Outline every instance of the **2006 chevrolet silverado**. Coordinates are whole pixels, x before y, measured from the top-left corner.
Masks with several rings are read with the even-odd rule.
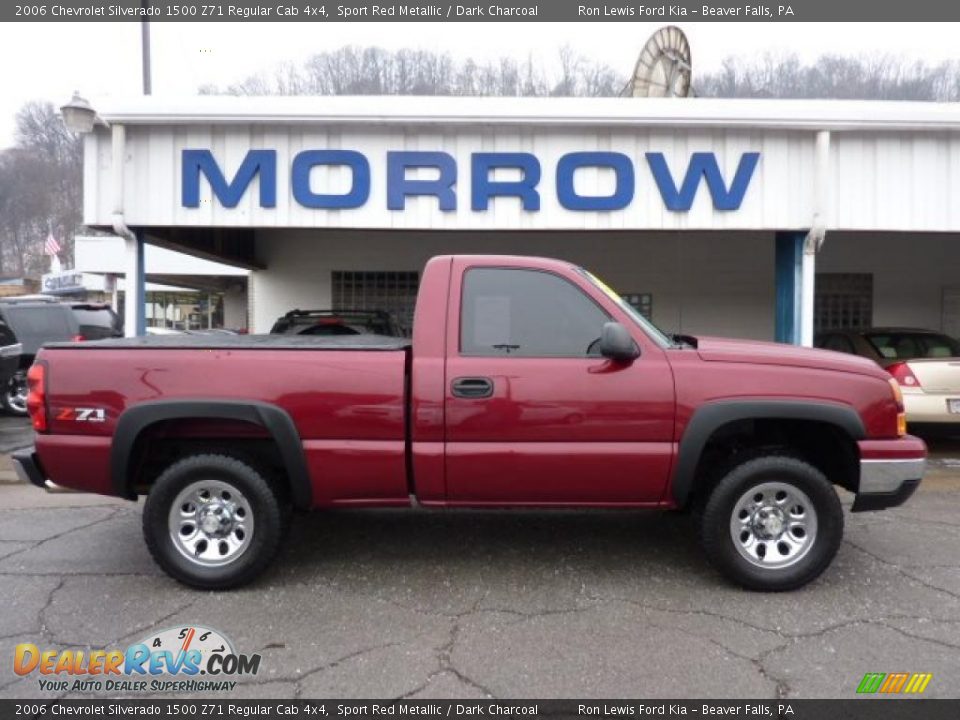
[[[788,590],[815,579],[832,560],[842,539],[843,515],[833,484],[855,493],[853,512],[899,505],[911,495],[923,476],[926,452],[923,442],[906,434],[900,387],[887,373],[865,358],[770,343],[665,336],[590,273],[563,261],[503,256],[444,256],[429,261],[422,276],[412,340],[374,336],[169,336],[47,346],[29,372],[29,408],[36,434],[35,450],[14,457],[20,474],[31,481],[134,499],[144,494],[143,531],[153,558],[174,578],[200,588],[226,588],[249,582],[266,568],[279,548],[293,509],[424,505],[434,507],[646,507],[694,510],[706,555],[727,577],[751,590]]]

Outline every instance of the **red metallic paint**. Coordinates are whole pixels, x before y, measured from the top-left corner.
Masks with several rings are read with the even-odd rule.
[[[315,503],[320,506],[357,503],[365,500],[375,504],[379,501],[392,504],[409,504],[405,470],[405,450],[403,441],[304,440],[303,445],[311,478]]]
[[[695,409],[711,400],[758,397],[809,400],[852,407],[861,416],[869,439],[858,443],[863,458],[924,457],[924,444],[914,438],[897,438],[896,407],[883,370],[858,358],[767,343],[702,338],[699,348],[662,349],[613,302],[564,261],[502,256],[445,256],[432,259],[424,270],[416,308],[412,352],[290,349],[100,348],[87,344],[42,350],[38,356],[46,364],[50,430],[37,436],[37,453],[43,470],[57,484],[92,492],[111,494],[109,461],[111,439],[120,413],[139,402],[160,399],[247,399],[272,403],[289,413],[302,439],[317,506],[407,505],[414,484],[418,500],[427,505],[532,505],[641,506],[670,504],[669,483],[678,444]],[[629,365],[591,358],[471,358],[459,354],[460,290],[464,271],[476,266],[529,268],[554,273],[572,282],[632,333],[641,355]],[[199,419],[166,424],[149,432],[192,437],[264,437],[261,428]],[[451,378],[482,375],[495,381],[491,398],[464,400],[449,393]],[[104,408],[106,422],[89,424],[58,418],[64,408]],[[413,478],[406,476],[408,446]],[[409,406],[405,400],[407,372],[410,385]],[[410,438],[405,437],[408,406]]]
[[[35,450],[41,461],[41,466],[49,479],[59,485],[92,493],[107,495],[113,494],[110,482],[110,438],[101,436],[37,434],[35,440]]]
[[[858,443],[861,458],[875,460],[888,460],[913,459],[925,456],[928,451],[923,440],[917,437],[909,435],[895,440],[863,440]]]
[[[453,262],[446,322],[446,377],[484,376],[494,381],[493,397],[482,399],[457,398],[445,387],[447,497],[452,501],[515,503],[553,502],[576,503],[595,502],[654,503],[661,498],[669,476],[671,453],[663,451],[673,441],[674,391],[672,373],[663,350],[649,339],[610,299],[600,293],[569,265],[557,262],[531,263],[524,257],[457,257]],[[460,301],[464,274],[473,267],[533,268],[562,276],[591,296],[609,316],[631,329],[642,354],[630,364],[617,364],[603,358],[537,358],[464,356],[460,352]]]

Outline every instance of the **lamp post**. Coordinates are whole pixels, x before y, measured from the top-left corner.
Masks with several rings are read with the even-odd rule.
[[[85,134],[93,131],[95,125],[98,121],[102,124],[107,125],[104,121],[98,117],[95,111],[88,101],[82,97],[75,91],[71,100],[60,108],[62,117],[65,125],[70,132]]]
[[[152,95],[152,90],[151,54],[150,35],[150,27],[148,19],[144,19],[141,23],[142,74],[143,92],[144,95]],[[141,5],[144,10],[144,17],[147,17],[146,11],[148,10],[150,4],[149,0],[141,0]]]

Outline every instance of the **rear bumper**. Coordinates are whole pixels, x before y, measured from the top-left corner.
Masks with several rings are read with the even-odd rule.
[[[22,482],[27,482],[41,488],[47,489],[47,481],[45,476],[41,469],[35,453],[31,450],[15,452],[11,457],[15,473]]]
[[[904,392],[904,405],[908,423],[943,423],[960,424],[960,413],[949,413],[947,399],[960,399],[960,392],[954,393],[929,393],[921,392]]]
[[[879,510],[900,505],[910,498],[920,484],[926,469],[926,447],[919,439],[908,436],[897,440],[883,441],[868,441],[860,443],[861,456],[859,486],[851,511],[856,512]]]

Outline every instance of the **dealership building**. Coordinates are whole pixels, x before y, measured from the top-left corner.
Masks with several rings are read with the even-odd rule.
[[[408,323],[422,266],[432,255],[454,253],[541,255],[566,259],[594,271],[666,331],[810,343],[816,330],[890,325],[932,328],[960,336],[960,107],[952,104],[821,101],[608,98],[196,97],[176,102],[156,97],[96,102],[97,123],[85,137],[84,222],[127,237],[127,274],[143,279],[143,243],[155,244],[248,270],[248,323],[252,332],[268,332],[275,319],[292,308],[388,309]]]

